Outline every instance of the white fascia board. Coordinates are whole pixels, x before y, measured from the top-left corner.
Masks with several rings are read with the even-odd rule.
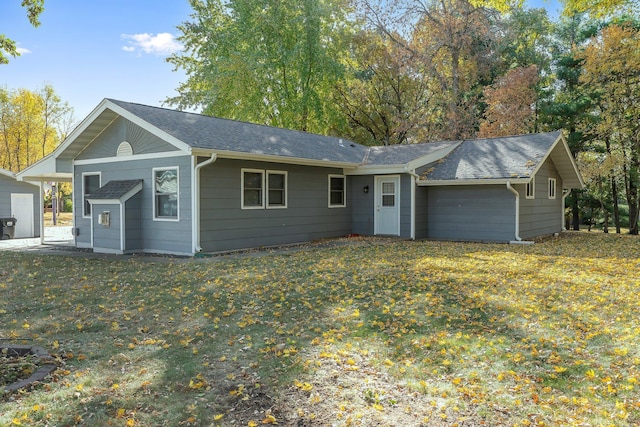
[[[36,182],[47,182],[51,181],[56,182],[71,182],[72,178],[72,173],[57,172],[56,165],[56,159],[53,152],[40,160],[19,172],[15,176],[18,181],[27,181],[31,183]]]
[[[85,165],[89,165],[109,163],[117,163],[129,161],[158,159],[190,156],[190,154],[186,154],[181,151],[172,151],[170,152],[165,152],[142,154],[127,156],[100,158],[78,160],[74,160],[73,164],[78,166]]]
[[[249,153],[229,151],[219,150],[203,151],[199,150],[198,155],[204,156],[206,155],[217,154],[218,158],[242,160],[247,160],[288,164],[292,164],[309,166],[328,167],[351,169],[358,167],[356,163],[321,160],[273,155],[254,153]]]
[[[118,205],[122,203],[120,199],[87,199],[89,198],[85,199],[88,201],[90,205],[101,205],[114,204],[118,204]]]
[[[96,204],[122,204],[127,201],[137,193],[142,190],[142,182],[140,182],[130,190],[118,199],[97,199],[85,198],[91,205]]]
[[[556,140],[551,146],[541,161],[537,164],[536,168],[532,171],[531,176],[535,176],[539,170],[551,155],[556,148],[559,143],[563,147],[564,151],[572,166],[573,172],[577,178],[582,189],[585,185],[574,158],[562,133],[561,133]],[[560,170],[557,171],[560,173]],[[558,167],[556,164],[556,168]]]
[[[61,153],[65,151],[82,132],[88,128],[91,124],[105,109],[107,103],[109,103],[108,99],[103,99],[97,107],[95,107],[67,137],[51,154],[53,157],[57,157]]]
[[[345,170],[344,173],[346,175],[377,175],[400,174],[407,173],[409,169],[407,164],[398,164],[397,165],[371,166],[360,166],[353,170]]]
[[[121,107],[105,99],[106,103],[105,107],[113,111],[122,117],[130,121],[174,146],[185,153],[191,154],[191,146],[145,121]]]
[[[417,180],[417,186],[450,186],[473,185],[506,185],[507,181],[513,184],[525,184],[530,182],[531,177],[525,178],[517,178],[485,179],[447,180]]]
[[[576,175],[581,186],[581,189],[586,187],[586,186],[577,165],[576,161],[571,152],[567,142],[563,135],[561,134],[558,141],[556,143],[560,143],[562,144],[567,155],[572,165],[574,172]],[[553,150],[550,150],[550,154],[551,152]]]
[[[15,178],[15,174],[13,172],[5,170],[0,168],[0,175],[3,175],[11,178]]]

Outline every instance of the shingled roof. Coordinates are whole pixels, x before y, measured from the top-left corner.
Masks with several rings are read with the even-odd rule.
[[[124,198],[128,199],[134,194],[142,188],[142,179],[136,179],[134,180],[113,180],[108,182],[103,186],[86,197],[89,200],[120,200]]]
[[[402,145],[380,146],[369,147],[367,151],[367,155],[363,162],[363,165],[401,165],[406,164],[416,159],[430,155],[446,149],[451,148],[455,145],[460,143],[460,141],[442,141],[427,143]]]
[[[423,175],[422,179],[428,181],[446,181],[491,180],[529,178],[533,174],[560,136],[560,132],[549,132],[551,133],[534,134],[471,140],[465,140],[444,159],[438,162]]]
[[[184,112],[109,99],[109,101],[119,106],[161,130],[194,148],[234,152],[323,161],[360,164],[365,156],[367,147],[345,139],[325,136],[304,132],[208,116],[194,113]]]

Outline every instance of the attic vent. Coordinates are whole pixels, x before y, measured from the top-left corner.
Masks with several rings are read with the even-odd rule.
[[[133,155],[133,153],[132,146],[127,142],[125,141],[119,144],[116,155],[118,157],[125,156],[129,156]]]

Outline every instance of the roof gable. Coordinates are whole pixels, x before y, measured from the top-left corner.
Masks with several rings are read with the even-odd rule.
[[[215,154],[219,157],[287,163],[342,167],[354,174],[395,173],[410,172],[426,165],[433,165],[418,181],[420,185],[453,185],[462,183],[513,182],[528,182],[546,159],[551,158],[558,170],[566,188],[580,188],[584,185],[568,147],[560,132],[460,141],[443,141],[419,144],[367,147],[344,139],[226,119],[109,99],[104,99],[53,153],[18,175],[18,179],[41,180],[71,180],[72,163],[121,117],[187,155],[206,155]]]
[[[258,156],[269,156],[287,159],[306,159],[315,161],[360,164],[364,156],[367,148],[359,144],[344,139],[226,119],[219,118],[193,113],[179,111],[114,100],[107,100],[118,106],[165,133],[186,144],[191,148],[230,153],[243,153]]]
[[[423,185],[464,184],[482,183],[490,181],[495,182],[517,181],[528,182],[539,169],[547,158],[551,157],[562,178],[565,188],[581,188],[583,184],[575,163],[560,132],[555,132],[471,140],[465,140],[446,157],[424,173],[421,180]]]

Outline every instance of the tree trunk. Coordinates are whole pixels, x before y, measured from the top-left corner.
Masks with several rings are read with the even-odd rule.
[[[572,215],[572,229],[575,230],[579,230],[580,228],[580,223],[578,203],[578,192],[575,188],[572,191],[571,205]]]
[[[619,234],[621,233],[620,216],[618,200],[618,189],[617,184],[615,180],[615,177],[611,177],[611,187],[613,203],[613,209],[614,221],[616,229],[616,233]]]

